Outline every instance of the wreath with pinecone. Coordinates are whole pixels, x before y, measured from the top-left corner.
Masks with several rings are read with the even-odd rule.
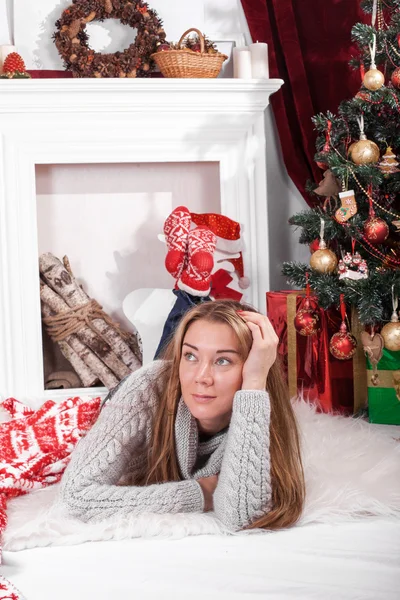
[[[118,77],[126,77],[131,78],[148,76],[155,69],[155,63],[150,57],[165,40],[165,33],[162,26],[162,22],[155,11],[149,8],[147,3],[141,1],[119,0],[73,0],[73,4],[63,11],[62,16],[56,23],[57,30],[53,36],[55,44],[67,70],[72,71],[74,77],[97,77],[101,78]],[[87,34],[85,29],[87,23],[95,21],[103,21],[110,18],[120,20],[120,22],[137,30],[137,34],[133,43],[123,51],[109,54],[103,54],[95,51],[89,47]]]

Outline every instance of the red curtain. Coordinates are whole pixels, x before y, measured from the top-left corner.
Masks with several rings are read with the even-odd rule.
[[[270,78],[282,78],[285,82],[280,91],[270,96],[279,133],[284,159],[289,175],[308,203],[313,202],[305,192],[305,184],[308,179],[320,181],[322,173],[313,160],[316,136],[311,119],[315,114],[329,110],[336,114],[340,102],[353,96],[360,87],[360,74],[348,67],[348,61],[356,49],[351,46],[351,29],[354,24],[365,19],[357,0],[241,0],[253,41],[268,42],[269,48]]]

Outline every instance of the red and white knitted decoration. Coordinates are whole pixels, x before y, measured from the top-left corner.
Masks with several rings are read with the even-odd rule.
[[[194,296],[207,296],[211,288],[211,274],[214,264],[213,254],[216,247],[216,235],[206,227],[197,227],[189,232],[188,239],[188,254],[187,263],[177,284],[179,289],[186,291]]]
[[[90,428],[97,418],[100,408],[100,398],[84,398],[74,397],[57,404],[51,400],[47,401],[36,411],[26,406],[14,398],[5,399],[0,405],[11,415],[12,420],[0,424],[0,537],[7,524],[7,500],[50,485],[59,481],[70,459],[70,454],[79,440]]]
[[[0,600],[24,600],[24,598],[11,582],[4,578],[5,577],[0,576]]]
[[[164,230],[165,238],[168,250],[165,261],[165,266],[167,270],[175,279],[179,279],[184,268],[187,255],[188,237],[191,221],[190,211],[185,206],[179,206],[168,216],[164,224]]]
[[[239,278],[239,287],[245,289],[249,287],[250,283],[249,279],[244,274],[244,268],[242,252],[243,246],[241,238],[241,228],[239,223],[223,215],[216,213],[205,213],[203,214],[191,213],[192,222],[198,226],[204,226],[211,230],[217,237],[217,249],[223,252],[230,253],[239,253],[239,257],[230,259],[228,255],[226,260],[231,262]]]

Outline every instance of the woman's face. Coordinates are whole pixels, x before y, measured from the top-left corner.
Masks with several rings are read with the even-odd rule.
[[[185,403],[193,416],[198,420],[199,430],[205,433],[213,434],[225,428],[230,422],[234,394],[242,387],[242,370],[244,362],[240,354],[239,342],[235,333],[227,324],[211,322],[199,319],[189,326],[183,341],[179,372],[182,395]]]

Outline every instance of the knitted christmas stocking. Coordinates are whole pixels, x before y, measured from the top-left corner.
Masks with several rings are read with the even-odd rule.
[[[213,254],[216,247],[216,235],[206,227],[200,226],[190,231],[188,237],[188,256],[186,265],[177,284],[179,289],[186,291],[194,296],[207,296],[210,291],[210,277],[214,264]]]
[[[165,261],[165,266],[167,270],[175,279],[179,279],[185,265],[188,241],[188,237],[191,221],[190,213],[187,208],[183,206],[179,206],[169,215],[164,224],[164,231],[168,252]]]

